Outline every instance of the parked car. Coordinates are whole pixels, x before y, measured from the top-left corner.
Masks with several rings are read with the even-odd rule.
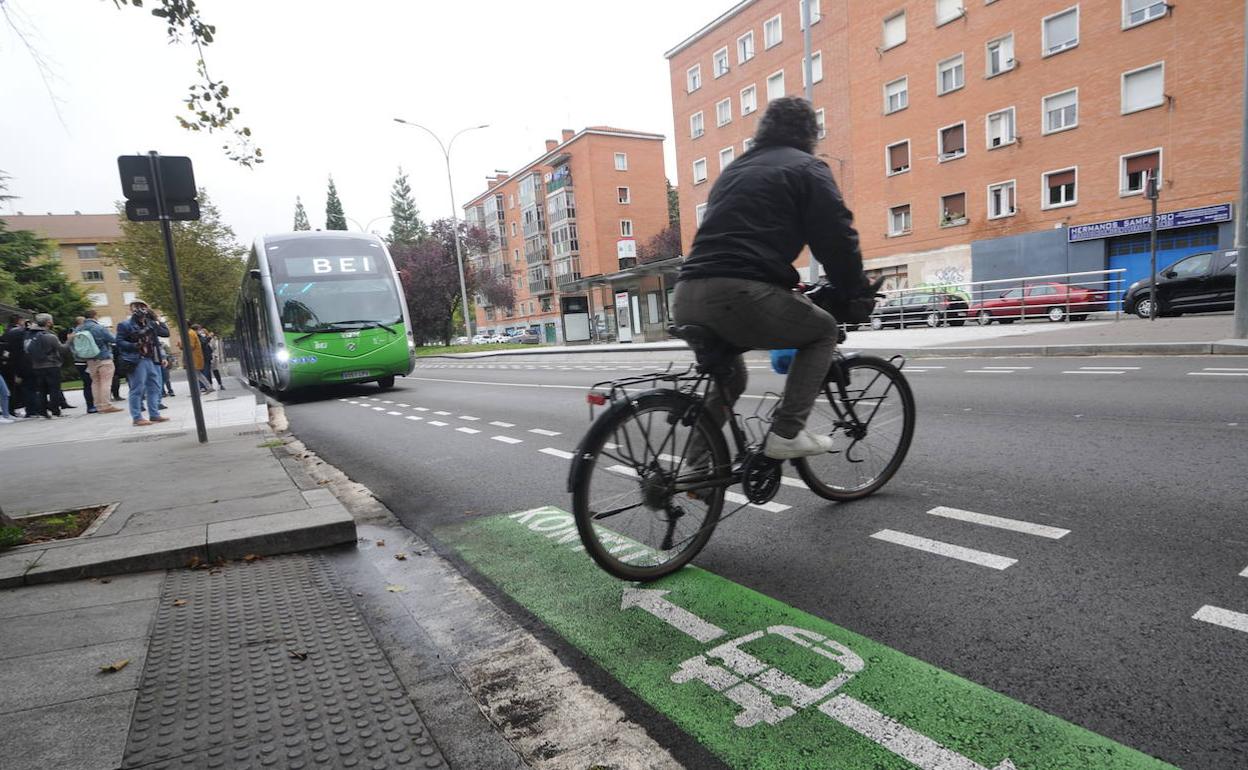
[[[486,344],[493,341],[493,335],[481,333],[479,333],[471,338],[471,344],[476,345]]]
[[[467,345],[472,343],[472,338],[465,336],[460,336],[452,339],[451,342],[452,345]]]
[[[1079,321],[1085,320],[1089,313],[1105,311],[1108,307],[1108,295],[1104,292],[1076,285],[1052,282],[1039,282],[1003,291],[999,296],[982,299],[971,306],[968,313],[981,325],[987,325],[995,321],[1006,324],[1022,318],[1046,318],[1052,322],[1064,321],[1069,313],[1070,320]]]
[[[504,332],[498,332],[490,336],[487,342],[494,343],[506,343],[511,341],[511,335]]]
[[[1157,307],[1152,302],[1150,280],[1146,278],[1131,284],[1123,295],[1123,308],[1143,318],[1150,317],[1153,312],[1158,312],[1159,316],[1177,316],[1187,312],[1202,312],[1233,309],[1236,283],[1237,250],[1222,252],[1207,252],[1188,256],[1159,271],[1156,277]]]
[[[968,304],[964,298],[955,294],[938,292],[920,292],[891,298],[878,305],[873,312],[870,323],[872,329],[878,330],[891,326],[903,327],[910,324],[924,323],[931,327],[935,327],[947,325],[960,326],[966,322]]]
[[[538,344],[541,340],[540,335],[536,332],[530,329],[515,330],[508,340],[510,342],[528,344]]]

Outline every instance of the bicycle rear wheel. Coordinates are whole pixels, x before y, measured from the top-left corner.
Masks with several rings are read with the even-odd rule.
[[[863,498],[877,491],[895,474],[905,458],[912,440],[916,413],[913,394],[908,383],[898,368],[887,360],[864,355],[844,363],[845,382],[843,387],[835,381],[828,381],[807,422],[807,429],[813,433],[831,435],[836,439],[836,451],[794,461],[798,474],[809,488],[818,495],[830,500],[847,501]]]
[[[725,491],[730,482],[730,461],[724,437],[705,414],[687,426],[685,417],[696,402],[674,391],[645,393],[629,403],[616,404],[595,422],[578,449],[579,468],[573,483],[573,510],[580,537],[591,557],[608,573],[623,580],[652,581],[680,569],[706,545],[722,510]],[[707,448],[701,460],[692,456],[699,445]],[[689,493],[688,486],[707,484]]]

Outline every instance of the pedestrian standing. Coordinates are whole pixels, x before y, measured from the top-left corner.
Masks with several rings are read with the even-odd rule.
[[[75,353],[75,357],[84,356],[89,382],[87,386],[92,394],[96,412],[101,413],[112,413],[124,411],[111,405],[110,398],[110,387],[115,373],[114,354],[117,338],[98,322],[98,314],[96,310],[90,309],[85,312],[83,323],[75,329],[75,335],[71,346]],[[94,345],[97,353],[91,357],[87,336]],[[83,335],[81,342],[78,335]]]
[[[112,379],[110,385],[110,391],[111,401],[116,402],[123,400],[120,395],[120,384],[124,376],[124,367],[121,358],[121,348],[114,344],[113,351],[113,359],[114,367]],[[127,379],[127,386],[129,390],[129,382]]]
[[[10,409],[14,410],[25,407],[26,401],[24,396],[25,386],[23,379],[23,371],[27,368],[24,347],[24,342],[26,335],[26,322],[21,315],[12,315],[9,319],[9,325],[0,339],[0,373],[6,381],[11,398]]]
[[[214,371],[216,374],[216,379],[222,390],[225,390],[218,371],[216,371],[216,364],[217,352],[215,349],[215,337],[211,331],[201,326],[200,333],[200,340],[204,358],[204,375],[210,388],[212,385]]]
[[[78,316],[73,327],[65,333],[62,340],[69,348],[73,356],[73,363],[82,384],[82,390],[88,414],[94,414],[98,411],[95,404],[91,378],[88,369],[87,360],[79,356],[78,352],[73,346],[77,331],[82,328],[85,321],[85,316]],[[88,339],[89,335],[85,335],[82,341],[83,346],[90,344],[91,350],[95,348],[94,338]],[[61,408],[66,408],[70,405],[63,400],[63,390]]]
[[[129,386],[129,406],[134,426],[145,426],[157,422],[166,422],[169,418],[161,416],[159,408],[161,388],[159,376],[160,360],[159,337],[169,337],[169,328],[144,301],[135,299],[130,305],[132,316],[117,326],[117,341]],[[149,419],[143,419],[143,408],[145,399]]]
[[[0,424],[9,424],[15,422],[9,410],[10,391],[4,378],[0,376]]]
[[[214,392],[210,380],[206,379],[204,372],[205,366],[205,359],[200,334],[200,324],[191,324],[187,336],[188,343],[191,351],[192,364],[201,392],[206,393]]]
[[[33,401],[37,414],[48,419],[61,416],[61,403],[63,399],[60,386],[60,369],[67,349],[52,331],[53,319],[50,314],[40,313],[35,316],[35,329],[28,334],[25,345],[34,384]],[[31,403],[28,402],[26,415],[30,415]]]
[[[163,391],[163,396],[169,397],[173,397],[175,394],[172,384],[173,358],[170,346],[166,340],[160,340],[162,359],[162,366],[161,371]],[[161,409],[165,408],[162,402]]]

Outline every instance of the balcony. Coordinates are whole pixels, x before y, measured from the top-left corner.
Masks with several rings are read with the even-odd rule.
[[[560,289],[581,278],[581,268],[579,256],[573,256],[556,260],[554,263],[554,270],[556,283]]]
[[[618,260],[620,270],[624,270],[634,268],[637,266],[638,261],[636,257],[620,257]]]
[[[544,238],[531,238],[526,240],[525,247],[525,255],[526,263],[530,265],[540,264],[547,261],[549,252]]]
[[[551,180],[546,183],[546,192],[548,195],[564,188],[571,188],[573,184],[572,175],[566,167],[562,167],[553,172]]]
[[[530,293],[534,295],[549,293],[553,292],[552,283],[549,276],[545,275],[536,278],[530,275],[528,282],[528,288]]]

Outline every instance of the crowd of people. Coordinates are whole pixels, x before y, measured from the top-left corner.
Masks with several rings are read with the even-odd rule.
[[[71,328],[59,335],[53,331],[54,318],[48,313],[37,313],[31,322],[14,314],[0,339],[0,424],[11,424],[20,419],[59,418],[64,410],[77,408],[66,400],[62,388],[62,367],[71,361],[80,378],[87,414],[106,414],[127,411],[112,404],[121,401],[120,386],[124,379],[128,389],[127,407],[134,426],[144,426],[169,421],[160,411],[167,408],[162,399],[175,396],[170,376],[174,361],[168,342],[170,332],[167,323],[142,300],[136,300],[129,305],[131,315],[117,326],[115,333],[99,323],[96,310],[87,310]],[[200,324],[191,324],[186,335],[200,392],[214,393],[213,377],[222,391],[225,387],[218,367],[220,355],[218,337]]]

